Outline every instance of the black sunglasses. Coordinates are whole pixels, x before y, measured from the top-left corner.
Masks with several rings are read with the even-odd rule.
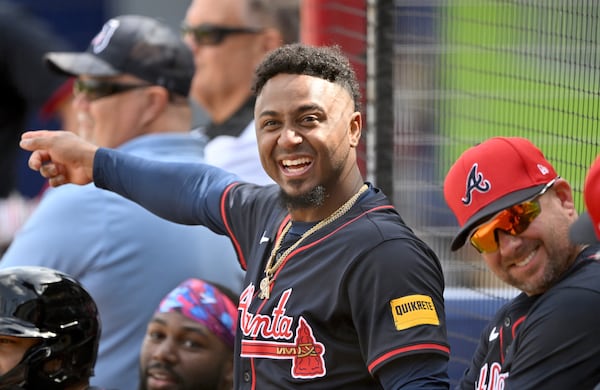
[[[153,84],[141,84],[123,83],[104,81],[93,79],[81,80],[83,79],[76,79],[73,86],[73,93],[76,95],[84,94],[87,100],[91,101],[116,94],[139,88],[150,87]]]
[[[194,37],[194,42],[198,45],[219,45],[228,35],[237,34],[256,34],[263,30],[259,28],[243,27],[232,27],[204,24],[192,27],[184,23],[181,27],[181,31],[184,36],[190,34]]]

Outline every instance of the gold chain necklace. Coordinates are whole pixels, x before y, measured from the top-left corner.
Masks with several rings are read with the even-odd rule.
[[[365,183],[357,193],[353,196],[329,216],[315,225],[307,231],[291,246],[282,253],[274,264],[273,263],[280,248],[284,237],[290,229],[292,224],[289,220],[282,231],[275,244],[265,267],[265,276],[260,283],[260,292],[257,296],[261,299],[269,299],[270,295],[270,286],[273,281],[273,276],[282,264],[288,255],[296,248],[308,237],[317,231],[345,214],[355,203],[362,193],[363,193],[369,188]]]

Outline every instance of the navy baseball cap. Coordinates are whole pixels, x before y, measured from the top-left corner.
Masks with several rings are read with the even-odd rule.
[[[178,34],[165,24],[155,19],[139,15],[123,15],[108,20],[97,35],[93,38],[86,52],[51,52],[46,54],[44,58],[46,64],[55,72],[70,76],[88,75],[98,77],[104,77],[129,74],[183,96],[188,96],[195,69],[192,52]]]

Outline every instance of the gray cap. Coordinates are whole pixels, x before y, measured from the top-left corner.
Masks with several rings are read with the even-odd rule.
[[[103,25],[102,29],[92,40],[86,52],[51,52],[46,54],[45,59],[46,64],[54,71],[71,76],[87,75],[101,77],[130,74],[153,84],[162,86],[168,90],[183,96],[188,96],[195,68],[192,52],[178,35],[165,24],[153,18],[137,15],[125,15],[110,19]]]

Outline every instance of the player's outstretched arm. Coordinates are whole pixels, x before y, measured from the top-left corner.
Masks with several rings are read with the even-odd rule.
[[[23,149],[33,152],[29,159],[29,167],[34,170],[39,171],[42,176],[48,179],[51,186],[56,187],[68,183],[84,185],[93,181],[93,162],[97,146],[84,140],[73,133],[65,131],[51,131],[42,130],[26,132],[22,135],[20,145]]]

